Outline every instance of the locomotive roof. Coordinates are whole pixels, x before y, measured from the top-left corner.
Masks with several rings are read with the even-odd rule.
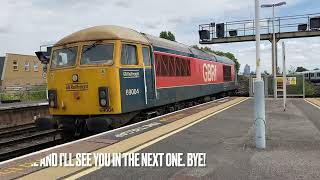
[[[58,45],[62,45],[70,43],[86,41],[99,40],[106,40],[110,39],[117,40],[126,40],[139,42],[149,44],[149,42],[143,35],[136,31],[132,29],[118,26],[110,25],[105,25],[103,26],[96,26],[89,28],[84,29],[71,34],[65,37],[56,43],[55,46]]]
[[[154,36],[148,34],[144,34],[151,43],[153,46],[155,50],[163,52],[172,53],[176,54],[190,57],[194,57],[202,59],[214,61],[221,62],[225,64],[234,64],[234,62],[228,58],[226,57],[219,56],[214,54],[210,54],[201,50],[194,48],[178,42],[165,39]]]
[[[228,58],[206,53],[206,52],[188,46],[184,44],[150,35],[138,32],[132,29],[119,26],[109,25],[105,25],[101,26],[96,26],[89,28],[84,29],[73,33],[65,37],[56,43],[55,46],[84,41],[105,40],[111,39],[114,40],[125,40],[143,43],[146,44],[152,44],[155,50],[165,52],[172,53],[185,56],[194,57],[202,59],[221,62],[227,64],[234,64],[234,62]]]
[[[146,34],[144,34],[155,48],[159,50],[161,50],[159,49],[172,51],[168,53],[180,53],[180,55],[187,55],[192,54],[192,53],[189,48],[189,47],[181,43],[175,42],[176,41],[171,41],[166,39],[157,37],[152,35]]]

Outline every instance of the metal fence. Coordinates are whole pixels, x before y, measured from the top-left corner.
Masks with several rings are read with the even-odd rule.
[[[1,103],[12,102],[25,102],[32,101],[47,100],[47,90],[45,89],[40,89],[38,90],[27,90],[11,91],[13,90],[7,91],[3,91],[0,93],[0,97]]]
[[[289,78],[294,79],[294,83],[290,83],[290,81],[287,81],[286,89],[287,91],[287,96],[290,97],[305,97],[305,80],[303,75],[288,75],[287,78]],[[265,86],[265,97],[274,97],[273,92],[273,82],[274,78],[271,76],[264,76],[261,78],[263,78]],[[251,76],[249,82],[249,95],[252,96],[254,95],[254,90],[253,83],[255,79],[255,76]],[[282,81],[277,80],[277,87],[278,97],[282,97],[283,96],[282,85]],[[278,78],[282,78],[282,76],[278,76]]]

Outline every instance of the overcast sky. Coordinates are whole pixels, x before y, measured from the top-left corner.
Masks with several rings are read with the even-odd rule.
[[[63,37],[75,31],[85,28],[98,25],[119,25],[135,29],[139,31],[155,35],[159,35],[162,30],[168,30],[174,33],[177,41],[190,45],[198,44],[198,25],[202,23],[216,22],[216,23],[229,21],[250,19],[254,19],[254,0],[139,0],[32,0],[0,0],[1,11],[0,12],[0,57],[8,53],[34,54],[34,51],[38,50],[40,45],[56,42]],[[294,39],[286,40],[287,48],[287,59],[291,67],[303,66],[309,69],[320,68],[320,37],[315,38],[301,39]],[[255,69],[255,42],[243,43],[210,45],[214,50],[227,51],[234,53],[241,63],[241,69],[247,64],[251,65],[251,70]],[[276,12],[278,16],[314,13],[320,13],[320,0],[287,0],[287,5],[283,7],[278,8]],[[262,42],[262,69],[271,72],[271,44],[268,42]],[[262,9],[262,17],[271,17],[271,9]],[[276,0],[260,0],[264,3],[271,3],[276,2]]]

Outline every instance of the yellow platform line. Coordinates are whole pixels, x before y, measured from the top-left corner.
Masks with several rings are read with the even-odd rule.
[[[213,107],[181,119],[160,127],[152,130],[129,138],[109,146],[100,149],[91,153],[119,153],[130,152],[132,153],[138,151],[155,143],[172,135],[198,123],[225,110],[241,103],[242,102],[247,100],[249,98],[240,97],[227,102]],[[92,167],[88,168],[78,167],[51,167],[30,174],[25,176],[19,179],[27,179],[34,180],[35,178],[40,179],[56,179],[66,177],[68,177],[64,179],[74,179],[78,178],[102,168],[103,167]]]
[[[305,98],[304,100],[310,104],[320,109],[320,98]]]

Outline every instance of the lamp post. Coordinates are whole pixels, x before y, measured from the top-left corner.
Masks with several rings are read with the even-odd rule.
[[[286,2],[282,1],[284,2],[281,2],[273,4],[265,4],[261,5],[261,8],[268,8],[272,7],[273,17],[272,21],[273,31],[272,49],[272,53],[273,71],[273,84],[274,98],[277,98],[277,79],[276,81],[277,73],[277,65],[276,58],[277,54],[276,47],[275,27],[275,7],[280,7],[278,6],[286,5]]]
[[[264,82],[261,77],[261,73],[260,66],[261,62],[260,57],[260,4],[259,0],[255,0],[255,26],[256,32],[255,36],[256,40],[256,72],[257,80],[254,81],[254,109],[255,113],[254,115],[255,121],[254,119],[255,135],[255,144],[257,149],[263,149],[266,147],[265,128],[266,124],[265,117],[265,111],[264,86]]]
[[[286,87],[287,83],[286,72],[286,59],[285,48],[285,44],[286,43],[282,42],[282,47],[283,63],[283,109],[285,112],[286,108]]]

